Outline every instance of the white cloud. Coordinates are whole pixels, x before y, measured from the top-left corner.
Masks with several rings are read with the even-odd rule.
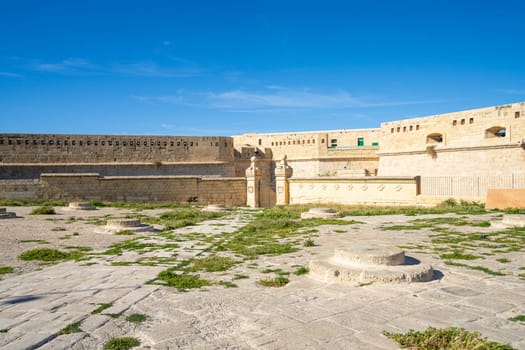
[[[69,58],[59,62],[53,63],[42,63],[38,62],[31,65],[32,68],[38,71],[57,73],[79,73],[84,72],[95,71],[100,68],[91,63],[87,60],[82,58]]]
[[[500,92],[505,94],[514,95],[525,95],[525,90],[515,89],[498,89],[495,91]]]
[[[355,97],[345,90],[338,90],[334,92],[314,92],[309,89],[295,89],[272,85],[260,91],[250,91],[242,89],[218,92],[197,93],[182,90],[173,95],[147,96],[132,96],[140,101],[149,103],[158,102],[192,106],[204,108],[225,110],[230,112],[249,113],[259,113],[310,109],[343,109],[411,105],[435,103],[444,102],[439,100],[405,101],[372,101],[368,99]]]
[[[9,77],[22,77],[22,75],[16,73],[8,72],[4,72],[0,71],[0,76]]]
[[[162,77],[166,78],[173,77],[189,77],[202,74],[201,70],[192,66],[182,65],[180,64],[175,67],[169,67],[161,66],[157,63],[153,61],[148,61],[125,63],[95,64],[84,58],[70,58],[57,62],[31,62],[28,67],[34,70],[43,72],[70,75],[86,74],[134,76],[149,77]]]

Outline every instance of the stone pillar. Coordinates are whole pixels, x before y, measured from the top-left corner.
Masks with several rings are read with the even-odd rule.
[[[256,165],[257,158],[254,155],[251,159],[251,163],[250,167],[246,170],[247,192],[247,206],[255,208],[260,207],[260,189],[261,175],[261,171]]]
[[[292,174],[292,168],[288,166],[287,161],[287,157],[285,154],[276,166],[275,170],[276,192],[276,205],[285,205],[289,204],[289,186],[288,179]]]

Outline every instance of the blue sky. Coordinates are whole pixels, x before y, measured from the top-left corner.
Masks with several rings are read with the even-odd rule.
[[[381,122],[521,101],[525,101],[525,2],[520,0],[480,1],[445,0],[391,1],[330,1],[197,1],[52,1],[0,0],[0,132],[185,135],[230,135],[251,132],[271,132],[378,127]]]

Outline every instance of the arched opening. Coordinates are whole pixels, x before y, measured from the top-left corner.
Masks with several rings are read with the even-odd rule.
[[[504,127],[499,126],[495,126],[490,128],[485,131],[485,138],[502,138],[506,137],[506,128]]]
[[[443,135],[440,133],[434,133],[427,135],[426,142],[428,144],[438,144],[443,142]]]

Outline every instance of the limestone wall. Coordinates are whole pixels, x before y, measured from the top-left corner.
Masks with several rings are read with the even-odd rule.
[[[356,204],[379,205],[415,205],[418,192],[418,178],[386,178],[373,177],[351,178],[334,178],[324,177],[322,178],[293,178],[289,179],[289,190],[290,204],[319,203],[332,203],[352,205]]]
[[[420,176],[489,175],[506,174],[525,168],[525,151],[521,147],[525,138],[525,102],[513,104],[411,119],[381,124],[381,143],[379,167],[379,175],[398,176]]]
[[[9,165],[0,163],[0,179],[20,180],[21,179],[38,179],[41,173],[98,173],[104,176],[158,176],[181,175],[212,176],[222,176],[229,177],[236,176],[234,164],[230,162],[209,162],[205,163],[191,162],[193,163],[169,163],[155,164],[149,163],[141,164],[137,163],[81,164],[59,164],[55,165],[47,164],[21,164]]]
[[[222,203],[229,205],[246,205],[246,182],[244,178],[210,178],[190,176],[163,176],[103,177],[95,174],[42,174],[38,191],[37,198],[56,198],[70,200],[82,199],[87,200],[92,199],[112,201],[157,202],[185,202],[191,197],[198,197],[198,204]]]
[[[23,134],[0,134],[0,163],[52,163],[89,163],[132,162],[146,163],[165,162],[206,162],[221,161],[232,162],[234,153],[233,140],[229,137],[199,137],[177,136],[146,136],[86,135]]]

